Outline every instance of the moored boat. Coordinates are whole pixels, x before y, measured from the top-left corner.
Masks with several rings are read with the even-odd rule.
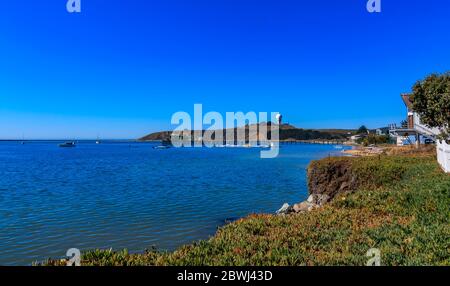
[[[61,147],[66,148],[74,147],[76,146],[75,142],[64,142],[66,143],[62,143],[57,146]]]
[[[166,145],[161,145],[159,146],[154,146],[153,149],[167,149],[172,148],[170,146]]]

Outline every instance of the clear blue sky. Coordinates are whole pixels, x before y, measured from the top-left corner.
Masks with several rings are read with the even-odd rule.
[[[409,90],[415,81],[432,72],[443,72],[450,69],[450,0],[382,0],[382,14],[369,14],[366,10],[366,0],[291,0],[82,0],[82,14],[70,14],[65,11],[66,0],[2,1],[0,9],[0,138],[57,138],[95,138],[99,133],[102,138],[136,138],[149,132],[170,128],[171,115],[177,111],[192,111],[194,103],[202,103],[206,111],[281,111],[285,120],[299,127],[312,128],[356,128],[362,124],[377,127],[402,120],[406,113],[399,94]]]

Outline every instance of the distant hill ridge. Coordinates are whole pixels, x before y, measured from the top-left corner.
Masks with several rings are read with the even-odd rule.
[[[281,141],[292,140],[341,140],[348,139],[355,130],[345,129],[303,129],[287,124],[280,125],[280,132],[279,136]],[[270,138],[270,126],[272,123],[268,123],[263,123],[251,125],[246,125],[245,127],[233,128],[233,130],[235,137],[238,131],[245,131],[245,141],[257,140],[261,138]],[[140,141],[167,141],[171,139],[172,131],[163,131],[161,132],[155,132],[138,139]],[[269,131],[265,135],[260,133],[261,126],[265,127]],[[190,134],[193,139],[193,131],[186,130],[182,132]],[[225,133],[228,129],[216,130],[216,132],[223,131],[223,138],[225,138]],[[257,130],[256,134],[253,129],[255,126]],[[201,133],[204,134],[205,130]]]

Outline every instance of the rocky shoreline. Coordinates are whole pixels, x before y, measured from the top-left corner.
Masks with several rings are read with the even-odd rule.
[[[330,158],[311,162],[308,168],[307,176],[309,196],[307,200],[293,205],[290,205],[286,203],[275,213],[281,215],[295,213],[305,213],[320,208],[332,200],[338,195],[342,193],[347,193],[357,189],[360,183],[356,174],[355,174],[350,161],[344,158]]]
[[[312,211],[321,207],[329,201],[329,196],[324,194],[313,194],[309,196],[307,200],[293,205],[292,206],[286,203],[275,213],[278,215],[284,215],[294,213],[303,213]]]

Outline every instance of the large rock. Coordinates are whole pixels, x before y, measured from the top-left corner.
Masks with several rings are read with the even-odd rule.
[[[316,197],[311,198],[312,202],[321,205],[331,200],[340,193],[349,192],[356,190],[358,186],[357,178],[352,170],[352,166],[350,161],[344,158],[337,159],[326,159],[312,162],[308,168],[308,183],[309,193]]]
[[[294,205],[292,209],[293,209],[293,211],[297,213],[308,212],[319,207],[318,205],[307,201],[305,201]]]
[[[312,205],[311,203],[306,202],[302,202],[297,204],[296,203],[293,207],[293,209],[296,213],[303,212],[307,212],[308,210]]]
[[[330,200],[330,197],[326,194],[311,194],[308,198],[307,202],[315,205],[322,206]]]
[[[289,204],[285,203],[276,213],[277,214],[287,214],[291,212],[292,212],[292,208]]]

